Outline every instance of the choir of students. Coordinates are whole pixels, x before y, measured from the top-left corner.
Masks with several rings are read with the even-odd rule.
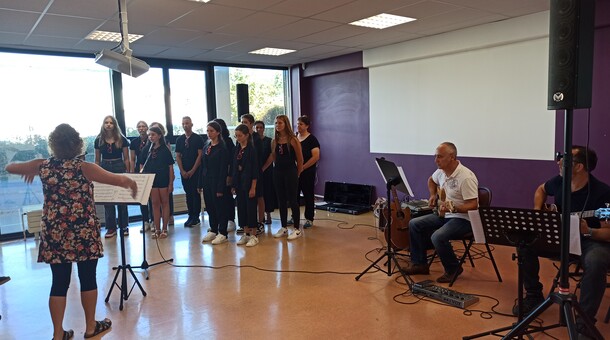
[[[237,210],[238,234],[243,234],[235,244],[253,247],[259,243],[259,236],[264,233],[264,224],[271,224],[271,211],[277,203],[279,210],[281,227],[272,235],[276,238],[287,236],[287,240],[296,240],[303,235],[300,222],[299,191],[303,192],[308,203],[314,191],[299,186],[299,177],[303,171],[304,159],[309,170],[306,187],[310,187],[315,177],[316,162],[319,157],[319,143],[314,143],[314,159],[308,162],[312,152],[301,148],[302,141],[312,139],[301,127],[296,135],[286,115],[276,116],[274,138],[264,138],[264,123],[247,114],[241,117],[242,123],[235,128],[236,145],[232,140],[224,121],[216,119],[207,124],[207,136],[201,148],[197,143],[193,157],[197,164],[185,164],[185,149],[191,147],[190,136],[183,135],[178,160],[182,176],[192,169],[189,177],[197,189],[194,194],[198,196],[203,193],[209,224],[202,242],[217,245],[229,242],[229,233],[235,229],[235,215]],[[165,140],[166,129],[156,121],[149,126],[143,121],[137,122],[138,136],[130,143],[122,134],[113,116],[107,116],[104,121],[100,134],[96,140],[96,161],[114,172],[139,172],[156,174],[151,193],[150,205],[140,207],[143,219],[141,233],[152,229],[152,237],[162,239],[168,237],[168,226],[173,214],[171,206],[174,176],[174,161],[169,143]],[[107,233],[113,236],[116,228],[114,207],[110,206],[106,213]],[[193,216],[198,204],[194,201],[189,203],[189,219],[185,226],[198,227],[199,216]],[[310,227],[314,218],[308,206],[305,227]],[[119,209],[119,226],[126,223],[128,217]],[[183,124],[192,127],[192,120],[184,116]],[[299,124],[309,126],[309,119],[299,119]],[[291,207],[291,219],[288,221],[288,207]],[[131,150],[130,158],[127,150]],[[291,224],[293,231],[288,229]]]

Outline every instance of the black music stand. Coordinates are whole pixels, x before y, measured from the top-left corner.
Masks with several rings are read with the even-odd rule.
[[[393,273],[392,266],[393,262],[396,269],[397,267],[399,273],[404,277],[407,284],[411,287],[413,283],[411,279],[405,274],[396,258],[397,254],[393,246],[390,244],[391,240],[391,230],[392,216],[390,200],[390,192],[392,188],[400,185],[403,181],[400,176],[396,177],[390,177],[387,173],[397,173],[399,172],[395,164],[382,158],[381,159],[377,158],[376,160],[377,164],[382,172],[386,185],[388,209],[388,216],[386,220],[386,225],[385,227],[388,232],[388,243],[384,254],[372,263],[354,279],[357,281],[374,266],[391,277]],[[377,266],[377,263],[387,257],[387,271]],[[381,166],[380,162],[383,162],[383,169]],[[391,169],[388,171],[385,169]]]
[[[123,232],[125,227],[120,227],[119,233],[121,253],[121,263],[118,267],[113,267],[113,270],[117,270],[116,273],[105,300],[105,302],[108,302],[114,287],[116,286],[120,289],[121,293],[120,303],[119,310],[123,310],[123,301],[128,299],[131,294],[135,285],[137,284],[144,297],[148,294],[145,291],[135,275],[130,265],[126,263],[125,249],[124,234]],[[130,289],[128,286],[127,283],[127,278],[126,273],[128,270],[134,281]],[[116,282],[120,273],[121,275],[121,283],[120,285]]]
[[[145,279],[149,281],[149,275],[148,268],[149,268],[153,266],[165,263],[173,262],[173,258],[149,264],[146,259],[146,232],[145,227],[142,233],[143,237],[143,261],[141,265],[132,267],[130,268],[137,269],[143,269],[145,274]],[[152,212],[148,213],[152,216]],[[153,218],[154,219],[154,215]],[[154,220],[153,221],[154,224]]]
[[[553,303],[557,301],[553,293],[538,307],[525,318],[523,314],[523,260],[522,252],[526,249],[534,249],[539,253],[547,256],[561,253],[561,245],[562,221],[560,213],[547,211],[512,208],[500,208],[480,207],[479,211],[486,242],[494,244],[513,246],[517,247],[517,255],[513,254],[513,260],[517,259],[518,269],[518,304],[519,308],[517,324],[488,331],[474,335],[461,338],[464,339],[473,339],[489,335],[502,336],[497,333],[512,330],[502,337],[505,339],[511,339],[515,337],[522,340],[522,336],[555,328],[566,325],[561,323],[542,327],[531,326],[530,323],[547,308]],[[581,309],[576,305],[577,310],[581,316],[584,315]]]

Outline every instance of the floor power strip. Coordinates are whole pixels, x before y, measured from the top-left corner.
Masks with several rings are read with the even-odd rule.
[[[479,301],[479,298],[475,296],[458,292],[457,291],[442,287],[434,284],[432,280],[427,280],[419,282],[413,284],[412,289],[413,294],[422,295],[439,301],[454,306],[464,309],[474,304]]]

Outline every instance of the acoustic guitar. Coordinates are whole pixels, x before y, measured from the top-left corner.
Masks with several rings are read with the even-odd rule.
[[[384,233],[387,244],[397,251],[407,249],[409,248],[409,231],[408,226],[411,216],[411,212],[408,207],[403,209],[398,199],[398,196],[395,188],[393,186],[392,191],[393,199],[390,204],[391,210],[391,223],[390,228],[385,227]],[[387,207],[384,210],[384,215],[387,221],[388,214]]]
[[[579,212],[573,212],[569,215],[576,215],[580,218],[584,218],[595,217],[599,219],[610,219],[610,208],[601,208],[594,210],[590,210]],[[554,204],[546,204],[546,202],[541,210],[547,211],[558,212],[558,207]]]
[[[444,188],[440,187],[438,191],[438,197],[436,207],[434,211],[439,217],[443,217],[445,216],[445,212],[441,212],[441,206],[445,205],[446,209],[450,211],[454,209],[454,203],[451,201],[446,199],[446,193]]]

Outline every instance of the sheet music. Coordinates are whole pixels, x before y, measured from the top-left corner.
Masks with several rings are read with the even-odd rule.
[[[413,192],[411,188],[404,172],[402,166],[397,166],[397,168],[401,177],[401,178],[407,189],[409,194],[411,197],[415,197]]]
[[[580,236],[579,219],[577,215],[570,215],[570,248],[569,253],[575,255],[581,255],[581,247]],[[474,237],[476,243],[485,243],[485,235],[483,229],[480,215],[478,210],[469,210],[468,213],[470,219]]]
[[[117,204],[134,204],[147,205],[155,175],[156,174],[125,173],[121,175],[124,175],[134,180],[137,184],[138,189],[135,198],[131,196],[131,189],[94,182],[94,199],[96,204],[102,204],[106,203]]]

